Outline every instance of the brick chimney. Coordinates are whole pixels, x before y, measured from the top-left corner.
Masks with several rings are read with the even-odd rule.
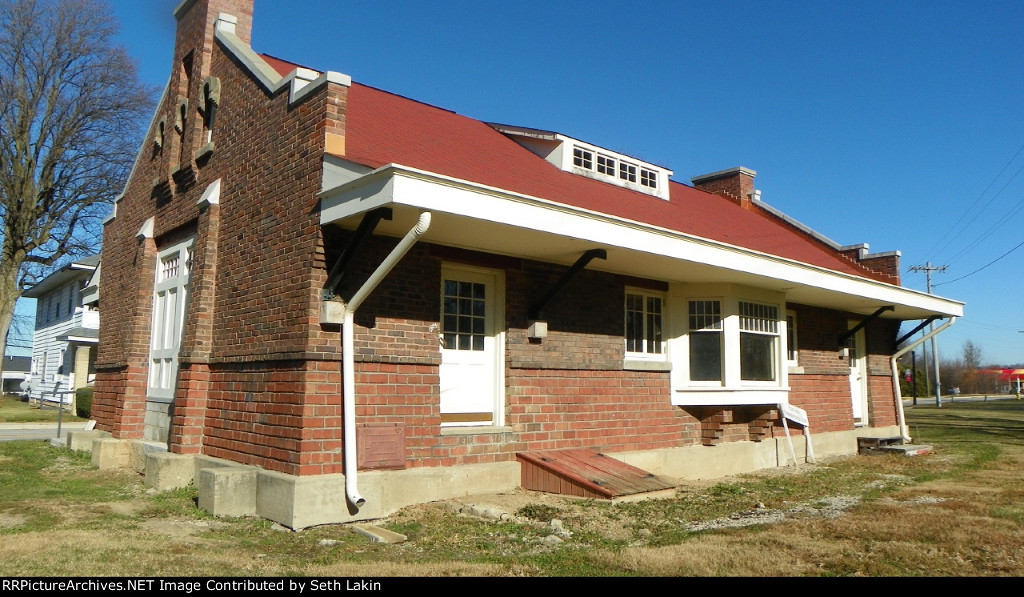
[[[746,209],[751,209],[751,195],[754,191],[754,179],[756,175],[756,171],[743,167],[738,167],[694,177],[690,180],[695,188],[729,198]]]
[[[219,21],[247,45],[251,43],[251,35],[254,6],[254,0],[184,0],[174,12],[177,24],[173,69],[176,74],[191,51],[195,70],[194,74],[205,78],[209,69],[209,58],[213,48],[215,28]]]

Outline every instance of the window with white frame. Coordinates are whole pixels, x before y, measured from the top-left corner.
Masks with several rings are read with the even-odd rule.
[[[692,389],[719,387],[723,389],[755,388],[762,389],[781,388],[786,380],[783,367],[787,362],[782,352],[783,332],[786,327],[782,306],[768,301],[743,300],[736,297],[721,297],[691,298],[687,299],[686,354],[679,356],[686,359],[686,374],[678,380],[681,388],[691,385]]]
[[[571,162],[566,162],[566,167],[571,164],[570,171],[627,188],[663,198],[668,199],[666,186],[671,172],[641,160],[629,159],[625,156],[596,147],[573,144],[571,155]]]
[[[168,400],[173,398],[178,369],[178,356],[185,318],[188,295],[192,249],[192,240],[190,239],[160,251],[158,256],[152,318],[150,365],[148,388],[148,395],[153,398]]]
[[[662,358],[665,353],[665,344],[663,328],[664,312],[664,298],[662,294],[641,290],[627,290],[625,298],[625,330],[626,354],[631,358]]]
[[[641,173],[640,181],[641,185],[654,189],[658,188],[657,187],[657,173],[651,170],[645,168],[641,168]]]
[[[722,302],[718,300],[690,300],[688,308],[689,345],[689,368],[691,381],[723,381],[723,331]]]
[[[573,152],[573,160],[574,166],[586,169],[593,169],[593,152],[579,147],[574,147]]]
[[[636,165],[625,162],[619,162],[619,178],[625,181],[633,183],[637,182],[637,169]]]
[[[739,309],[740,349],[740,379],[746,381],[775,381],[777,377],[776,355],[778,351],[779,339],[779,327],[778,306],[741,301],[737,304]]]

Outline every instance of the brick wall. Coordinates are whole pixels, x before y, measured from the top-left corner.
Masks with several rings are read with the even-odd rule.
[[[235,0],[196,0],[182,17],[169,94],[156,117],[173,123],[181,94],[190,100],[180,136],[168,128],[159,147],[152,131],[116,215],[105,228],[101,336],[94,407],[99,427],[122,437],[142,437],[154,275],[158,250],[190,235],[195,238],[191,288],[170,437],[173,452],[203,453],[298,476],[342,472],[341,341],[338,327],[319,325],[320,292],[328,270],[351,233],[319,225],[318,197],[326,135],[332,135],[332,151],[343,147],[346,88],[331,83],[292,106],[285,91],[270,95],[209,37],[215,12],[236,12],[239,36],[247,40],[252,3]],[[668,372],[623,371],[623,298],[626,285],[664,288],[664,284],[583,270],[543,308],[550,334],[542,341],[527,339],[528,311],[569,267],[423,245],[415,246],[361,307],[356,317],[356,414],[360,423],[400,423],[404,429],[405,467],[436,466],[512,460],[516,451],[583,447],[615,452],[756,439],[778,433],[775,414],[762,408],[686,409],[670,406]],[[439,281],[443,261],[498,268],[506,274],[506,424],[511,431],[475,434],[441,433],[439,406]],[[798,306],[802,375],[791,376],[792,402],[808,410],[815,430],[836,430],[850,427],[848,365],[836,357],[836,335],[846,328],[847,314]],[[197,112],[204,78],[218,76],[222,92],[212,136],[214,151],[196,162],[204,131]],[[373,237],[338,293],[347,298],[388,254],[398,239]],[[873,418],[888,421],[882,376],[871,384]],[[869,347],[882,348],[891,329],[880,324],[869,327]],[[219,204],[200,204],[199,198],[218,179],[222,184]],[[135,235],[149,217],[155,218],[152,238],[137,240]],[[872,368],[885,367],[881,355],[872,357]],[[189,77],[180,65],[192,64]]]

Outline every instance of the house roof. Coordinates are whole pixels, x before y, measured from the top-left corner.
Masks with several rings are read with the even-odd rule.
[[[99,330],[94,328],[76,327],[57,337],[56,339],[61,341],[74,342],[86,344],[93,344],[98,343],[99,335]]]
[[[23,296],[27,298],[38,298],[76,278],[82,277],[83,273],[92,273],[100,263],[100,255],[96,254],[70,262],[52,273],[42,280],[24,292]]]
[[[666,280],[737,284],[785,292],[788,301],[826,306],[844,311],[906,320],[962,315],[962,303],[901,287],[840,252],[837,245],[766,204],[748,210],[727,198],[670,180],[667,200],[562,170],[499,131],[494,125],[350,80],[342,75],[347,87],[344,154],[337,156],[367,169],[349,182],[331,181],[322,194],[321,222],[353,227],[359,214],[384,206],[395,208],[393,220],[379,224],[377,233],[400,236],[412,226],[421,211],[434,212],[433,224],[423,240],[452,246],[568,264],[589,248],[605,246],[618,249],[587,268]],[[260,58],[280,76],[273,88],[282,86],[299,65],[263,54]],[[252,52],[228,34],[221,39],[238,52]],[[884,305],[895,305],[885,314]]]
[[[871,276],[868,271],[773,217],[744,209],[730,199],[671,181],[669,201],[560,170],[485,123],[459,114],[354,82],[349,90],[346,117],[346,158],[373,168],[395,163],[485,185],[615,216],[859,276]]]
[[[3,374],[21,372],[29,372],[31,369],[31,357],[25,356],[5,356],[3,359]]]

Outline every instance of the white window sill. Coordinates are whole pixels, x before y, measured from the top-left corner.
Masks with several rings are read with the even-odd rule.
[[[670,361],[664,360],[653,360],[633,358],[627,357],[624,361],[623,366],[623,370],[649,371],[672,371],[672,365]]]
[[[741,405],[769,405],[783,403],[788,403],[789,388],[755,388],[751,387],[733,388],[722,387],[724,388],[696,388],[676,389],[672,395],[671,404],[677,406],[718,406]]]

